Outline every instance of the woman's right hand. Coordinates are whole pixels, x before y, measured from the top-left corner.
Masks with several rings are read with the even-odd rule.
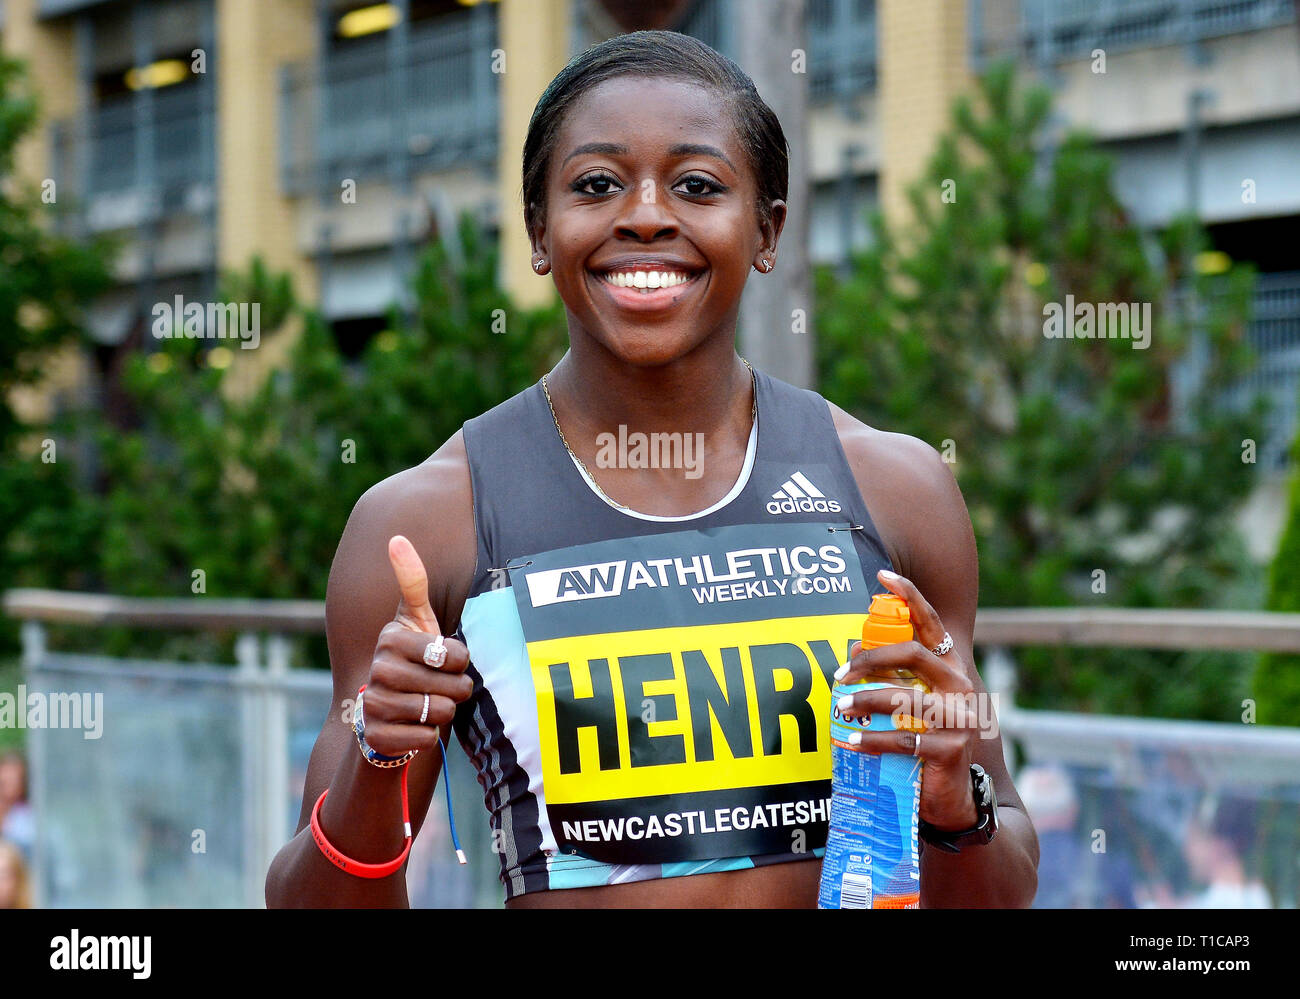
[[[364,695],[365,741],[380,754],[399,757],[411,749],[434,749],[439,738],[439,727],[451,724],[458,704],[471,696],[474,681],[464,674],[469,662],[467,646],[453,638],[445,638],[446,657],[437,669],[424,662],[425,649],[443,633],[429,601],[427,575],[422,561],[409,540],[399,534],[389,540],[388,555],[400,589],[401,599],[394,620],[382,628],[374,653]],[[422,725],[420,721],[425,695],[429,695],[428,716]]]

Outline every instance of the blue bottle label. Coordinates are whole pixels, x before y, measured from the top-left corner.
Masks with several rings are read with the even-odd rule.
[[[849,736],[855,731],[894,730],[891,715],[874,715],[864,718],[844,718],[832,707],[832,793],[828,837],[819,892],[819,908],[915,908],[919,906],[919,856],[917,826],[922,760],[901,754],[873,754],[847,748]],[[882,682],[834,687],[832,705],[846,693],[888,686]]]

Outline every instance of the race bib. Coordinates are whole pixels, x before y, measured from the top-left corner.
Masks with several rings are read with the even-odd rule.
[[[652,863],[809,851],[825,845],[830,793],[830,695],[834,673],[857,638],[870,601],[850,534],[804,523],[732,526],[602,541],[528,556],[510,570],[537,701],[544,795],[550,826],[561,851],[615,864]]]

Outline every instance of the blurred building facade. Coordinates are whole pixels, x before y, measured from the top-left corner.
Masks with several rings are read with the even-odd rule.
[[[690,33],[734,57],[739,18],[762,18],[769,0],[242,0],[2,0],[0,34],[5,50],[28,59],[45,110],[40,134],[24,149],[20,167],[31,179],[51,179],[77,210],[60,223],[75,232],[116,231],[126,237],[117,289],[90,309],[101,370],[124,350],[149,349],[148,315],[158,300],[212,300],[221,270],[245,265],[255,252],[293,276],[300,295],[319,304],[345,351],[357,351],[385,324],[388,305],[406,296],[405,280],[420,244],[468,210],[501,239],[503,284],[523,303],[552,294],[552,284],[533,275],[521,220],[519,156],[537,95],[574,52],[631,26],[668,27]],[[990,59],[1011,55],[1055,89],[1057,127],[1086,126],[1114,153],[1121,195],[1143,225],[1158,226],[1191,207],[1206,221],[1219,248],[1263,272],[1252,333],[1263,354],[1255,380],[1278,400],[1278,417],[1261,449],[1261,498],[1252,535],[1271,545],[1282,510],[1278,472],[1295,429],[1300,358],[1300,43],[1293,0],[807,0],[809,255],[816,262],[837,262],[868,240],[865,210],[904,211],[903,189],[920,171],[948,117],[949,103]]]

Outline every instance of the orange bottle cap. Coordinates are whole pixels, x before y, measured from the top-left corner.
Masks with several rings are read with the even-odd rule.
[[[878,594],[873,597],[868,616],[863,626],[862,637],[863,648],[873,648],[889,644],[910,641],[913,637],[913,629],[910,619],[909,608],[903,598],[893,594]]]

